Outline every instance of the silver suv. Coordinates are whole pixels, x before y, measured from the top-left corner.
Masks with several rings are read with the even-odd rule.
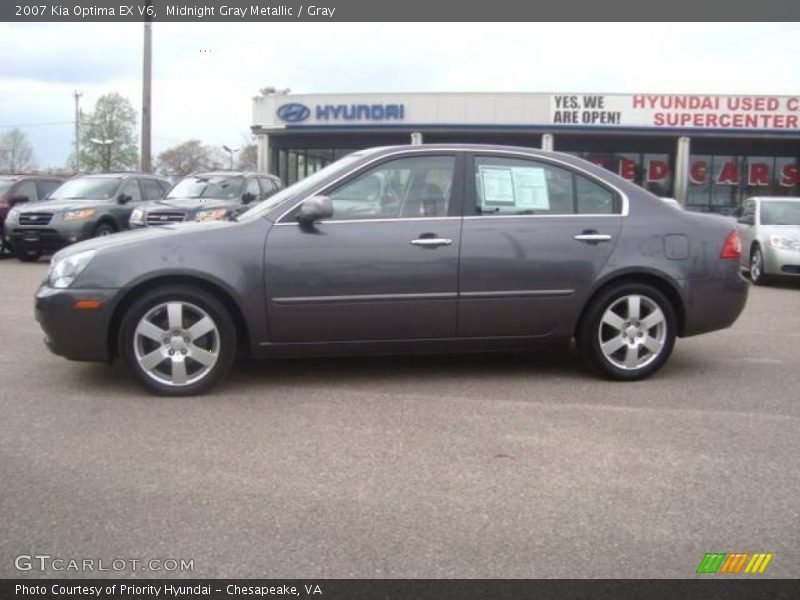
[[[741,258],[743,270],[749,271],[753,284],[763,284],[772,276],[800,276],[800,197],[752,197],[743,202],[736,212],[742,247]]]

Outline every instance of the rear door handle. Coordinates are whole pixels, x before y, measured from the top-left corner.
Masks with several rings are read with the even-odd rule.
[[[593,243],[609,241],[612,239],[612,236],[607,234],[592,233],[590,234],[581,234],[574,236],[574,240],[585,242],[595,242]]]
[[[411,241],[410,244],[420,247],[424,247],[433,248],[443,246],[448,246],[453,243],[453,239],[443,238],[419,238]]]

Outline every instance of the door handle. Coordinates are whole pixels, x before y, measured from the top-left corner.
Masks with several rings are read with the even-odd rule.
[[[607,234],[591,233],[584,233],[574,236],[574,239],[578,241],[593,243],[609,241],[612,239],[612,236]]]
[[[416,246],[421,247],[433,248],[443,246],[448,246],[453,243],[453,239],[443,238],[419,238],[417,239],[411,240],[411,244]]]

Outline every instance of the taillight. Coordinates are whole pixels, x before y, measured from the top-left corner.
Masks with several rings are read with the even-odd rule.
[[[720,254],[720,258],[725,259],[738,259],[741,255],[741,242],[738,230],[734,229],[729,233],[724,242]]]

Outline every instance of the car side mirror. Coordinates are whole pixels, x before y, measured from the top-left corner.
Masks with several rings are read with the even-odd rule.
[[[244,204],[248,204],[250,203],[256,199],[256,195],[250,192],[245,192],[242,196],[242,203]]]
[[[26,195],[17,195],[10,197],[8,203],[10,207],[17,204],[29,202],[30,198]]]
[[[118,197],[118,203],[122,205],[126,204],[127,203],[132,200],[132,196],[125,194],[120,194]]]
[[[309,225],[317,221],[331,218],[333,215],[333,207],[331,199],[325,196],[311,196],[303,201],[300,206],[300,210],[297,216],[297,220],[302,224]]]

